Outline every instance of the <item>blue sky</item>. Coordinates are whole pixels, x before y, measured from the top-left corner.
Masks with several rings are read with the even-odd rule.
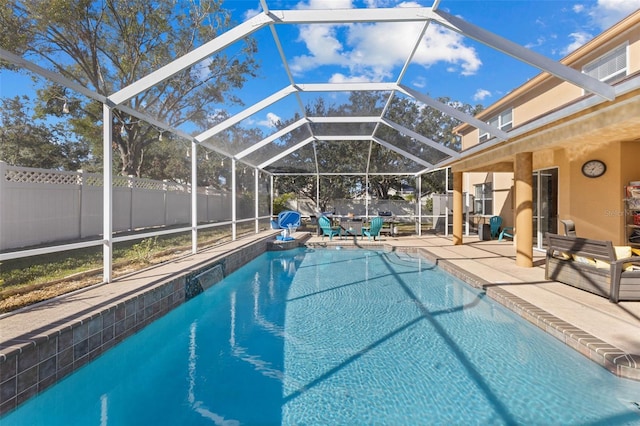
[[[420,28],[412,25],[387,23],[379,24],[276,26],[288,63],[297,83],[351,82],[356,81],[395,81]],[[627,15],[640,7],[640,0],[581,0],[577,1],[555,0],[500,0],[496,1],[440,0],[440,9],[556,60],[560,59]],[[406,85],[434,97],[445,96],[464,103],[489,105],[537,74],[538,70],[432,23],[402,81]],[[287,86],[288,82],[270,31],[266,29],[254,34],[259,46],[260,76],[238,93],[247,106]],[[357,0],[266,0],[271,10],[301,8],[342,9],[356,7],[431,7],[434,1]],[[266,131],[277,118],[287,119],[297,107],[294,99],[287,99],[261,111],[243,124],[261,125]],[[0,96],[5,97],[32,93],[33,84],[29,78],[0,70]],[[235,20],[239,22],[261,11],[259,0],[227,0],[223,6],[232,11]],[[338,103],[340,94],[332,98],[326,97]],[[243,108],[234,108],[232,114]]]
[[[388,24],[327,25],[276,26],[289,65],[297,83],[368,81],[395,81],[413,43],[419,26]],[[441,0],[438,8],[553,59],[559,60],[640,7],[640,0],[603,0],[581,1],[555,0],[499,0],[495,1]],[[443,96],[464,103],[490,105],[541,71],[432,23],[401,83],[435,97]],[[249,84],[250,89],[243,97],[249,105],[287,84],[277,52],[269,49],[270,33],[256,34],[265,55],[260,55],[265,75]],[[267,1],[272,10],[293,8],[336,9],[359,7],[431,7],[434,1],[354,0],[307,0],[303,1]],[[275,105],[252,118],[252,123],[261,123],[266,126],[272,121],[285,117],[288,105]],[[246,1],[226,2],[238,20],[243,20],[261,9]],[[268,81],[270,90],[264,90],[264,81]],[[334,98],[326,93],[327,102]]]

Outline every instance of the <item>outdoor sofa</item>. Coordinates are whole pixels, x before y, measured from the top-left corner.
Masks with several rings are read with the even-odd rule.
[[[556,281],[576,287],[607,298],[612,302],[640,300],[640,250],[627,246],[613,246],[612,241],[602,241],[548,233],[546,237],[547,241],[547,247],[545,267],[545,278]]]

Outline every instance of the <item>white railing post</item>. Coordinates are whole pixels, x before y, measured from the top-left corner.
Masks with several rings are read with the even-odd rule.
[[[79,187],[78,192],[79,192],[78,215],[78,238],[83,238],[83,216],[84,212],[83,211],[84,187],[86,180],[83,169],[80,169],[76,171],[78,173],[76,182]]]
[[[445,191],[446,195],[445,202],[445,231],[444,235],[447,236],[449,235],[449,189],[448,185],[449,181],[449,168],[445,168]]]
[[[6,164],[4,161],[0,161],[0,200],[5,200],[6,195],[5,184],[6,180],[5,178],[6,168]],[[5,228],[3,211],[7,203],[1,201],[0,206],[0,235],[6,235]],[[0,239],[0,250],[5,249],[2,239]]]
[[[205,222],[210,222],[211,219],[210,218],[209,200],[210,192],[210,186],[206,186],[205,189],[205,193],[206,211]]]
[[[320,178],[319,174],[316,174],[316,206],[317,212],[318,214],[316,219],[319,219],[319,217],[322,212],[322,210],[320,204]]]
[[[236,198],[237,196],[236,181],[237,183],[236,174],[236,159],[232,157],[231,162],[231,175],[232,181],[231,183],[232,195],[232,241],[235,241],[237,237],[237,202]]]
[[[112,120],[113,114],[111,108],[107,105],[103,103],[103,242],[103,282],[110,283],[112,279],[113,245],[113,191],[112,184],[113,180],[112,169]]]
[[[129,190],[129,223],[128,230],[131,231],[134,229],[134,190],[135,186],[134,182],[135,176],[131,175],[127,175],[127,186]]]
[[[169,180],[165,179],[161,182],[163,182],[162,186],[163,190],[164,214],[164,226],[167,226],[168,224],[169,215],[168,210],[168,181]]]
[[[259,172],[257,168],[254,168],[254,172],[255,192],[255,234],[259,233]]]
[[[470,235],[470,216],[469,218],[470,207],[469,180],[469,174],[464,172],[465,182],[464,187],[467,191],[465,193],[465,235],[468,236]]]
[[[367,174],[365,178],[365,219],[368,220],[369,218],[369,205],[370,207],[369,200],[369,184],[370,186],[369,178],[369,174]]]
[[[420,174],[417,178],[417,190],[418,194],[417,198],[418,208],[418,218],[417,227],[418,225],[417,234],[419,236],[421,236],[422,222],[422,198],[421,183],[422,179]]]
[[[198,220],[197,199],[198,195],[197,186],[197,145],[195,141],[191,141],[191,199],[192,243],[192,255],[197,253]]]
[[[270,175],[270,216],[273,217],[274,209],[273,210],[274,198],[274,176],[272,175]]]

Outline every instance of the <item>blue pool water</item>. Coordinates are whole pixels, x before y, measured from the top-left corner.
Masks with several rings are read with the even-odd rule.
[[[175,310],[3,418],[0,425],[396,425],[492,425],[509,424],[538,425],[640,424],[640,383],[616,377],[487,298],[484,294],[438,270],[433,264],[406,254],[359,250],[298,250],[266,253],[199,296]]]

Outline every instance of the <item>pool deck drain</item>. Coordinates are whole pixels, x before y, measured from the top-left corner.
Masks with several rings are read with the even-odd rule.
[[[473,286],[484,289],[487,295],[580,353],[619,376],[640,380],[640,302],[611,303],[606,299],[566,285],[544,279],[544,252],[534,252],[534,268],[524,268],[515,265],[515,248],[512,242],[481,241],[469,236],[463,245],[454,246],[449,237],[434,235],[399,237],[385,236],[380,240],[325,238],[299,233],[297,237],[304,240],[307,247],[340,248],[366,248],[402,251],[419,254],[438,263],[443,269]],[[178,285],[168,285],[169,278],[219,259],[256,241],[275,238],[273,232],[264,232],[242,239],[115,280],[111,283],[60,297],[0,318],[0,414],[9,411],[24,400],[50,385],[69,372],[54,373],[54,363],[60,364],[75,351],[89,349],[98,345],[105,350],[121,339],[114,339],[111,331],[105,334],[106,325],[122,316],[123,325],[131,316],[142,315],[146,318],[139,326],[133,326],[133,333],[182,302],[176,292]],[[39,345],[35,355],[21,358],[15,354]],[[63,331],[76,327],[69,335],[71,341],[63,342]],[[102,332],[91,335],[99,317]],[[125,305],[122,300],[136,298],[137,305]],[[158,287],[154,294],[142,296],[147,290]],[[57,334],[56,349],[50,336]],[[66,351],[58,351],[63,344],[70,346]],[[91,357],[87,356],[82,362],[88,362]]]

